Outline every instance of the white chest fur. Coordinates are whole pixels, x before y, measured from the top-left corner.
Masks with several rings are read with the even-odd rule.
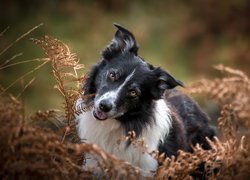
[[[118,158],[127,161],[132,164],[138,166],[142,169],[147,171],[156,170],[158,164],[156,160],[146,153],[142,153],[140,149],[132,145],[128,147],[125,146],[125,142],[119,143],[118,142],[125,134],[124,130],[119,121],[113,119],[109,119],[104,121],[99,121],[94,118],[91,111],[87,111],[82,113],[76,117],[77,124],[77,128],[79,135],[81,139],[88,143],[94,143],[101,147],[105,151],[114,155]],[[154,110],[153,111],[153,121],[152,125],[147,127],[143,129],[141,137],[143,137],[144,141],[147,145],[148,151],[152,151],[157,149],[159,142],[168,134],[171,127],[171,122],[170,111],[163,99],[159,99],[161,100],[156,101]]]

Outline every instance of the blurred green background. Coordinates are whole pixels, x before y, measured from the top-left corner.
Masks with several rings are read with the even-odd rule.
[[[139,54],[149,62],[157,66],[161,66],[171,72],[174,76],[188,84],[204,77],[208,78],[218,76],[212,66],[220,63],[243,70],[249,75],[250,59],[250,0],[229,0],[225,1],[211,0],[174,0],[158,1],[140,0],[136,1],[124,0],[117,1],[113,0],[43,0],[0,0],[0,32],[9,27],[7,31],[0,37],[0,52],[24,33],[33,27],[41,23],[45,24],[33,32],[5,52],[0,55],[0,67],[7,60],[20,53],[23,54],[14,59],[12,63],[36,58],[45,57],[42,50],[32,43],[29,38],[38,38],[47,35],[57,38],[69,45],[71,51],[76,53],[85,67],[83,74],[100,59],[100,53],[112,38],[115,31],[112,23],[117,22],[134,33],[140,46]],[[59,94],[53,87],[55,83],[51,72],[51,68],[49,64],[25,78],[23,84],[27,84],[35,76],[35,80],[26,90],[23,96],[28,115],[40,109],[60,108],[62,104]],[[38,61],[8,68],[0,69],[0,83],[3,87],[7,87],[15,80],[38,65]],[[18,82],[8,90],[16,95],[21,91],[22,83]]]

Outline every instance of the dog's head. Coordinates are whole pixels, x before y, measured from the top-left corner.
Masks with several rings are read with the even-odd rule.
[[[105,120],[110,118],[114,119],[118,119],[123,116],[130,114],[131,115],[136,115],[140,110],[146,106],[150,107],[153,101],[161,98],[165,90],[174,88],[178,85],[182,86],[183,84],[168,73],[160,68],[157,68],[145,62],[142,58],[138,56],[138,46],[133,34],[124,28],[116,24],[115,25],[118,29],[115,34],[114,38],[102,53],[102,60],[96,65],[92,69],[89,74],[89,76],[84,85],[84,95],[96,94],[93,98],[94,103],[93,114],[97,120]]]

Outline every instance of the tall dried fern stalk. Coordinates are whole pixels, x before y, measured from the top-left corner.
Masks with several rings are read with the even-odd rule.
[[[70,51],[68,46],[62,42],[49,36],[46,36],[40,39],[31,39],[33,42],[43,49],[50,60],[51,60],[53,72],[54,77],[57,83],[55,87],[62,95],[65,101],[65,112],[66,118],[68,122],[68,128],[66,128],[66,132],[75,128],[74,119],[74,103],[79,94],[80,86],[80,82],[83,80],[77,75],[77,70],[82,69],[83,65],[79,64],[79,58],[75,54]],[[72,83],[77,82],[79,83]]]

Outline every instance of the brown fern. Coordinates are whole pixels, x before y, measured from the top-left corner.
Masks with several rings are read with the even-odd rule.
[[[33,124],[24,124],[22,112],[23,106],[18,100],[9,94],[0,87],[1,96],[0,109],[0,179],[14,179],[18,178],[27,179],[41,178],[64,179],[95,178],[96,169],[83,170],[82,166],[84,159],[79,157],[84,153],[94,154],[99,160],[97,168],[101,171],[99,178],[114,179],[138,179],[150,172],[143,172],[137,167],[133,166],[126,162],[117,159],[112,155],[105,152],[94,144],[76,144],[66,141],[62,143],[61,137],[74,130],[74,104],[77,97],[81,96],[79,82],[82,83],[83,79],[78,77],[76,70],[82,68],[79,64],[79,59],[73,54],[65,44],[58,40],[46,36],[40,40],[32,39],[35,43],[44,49],[52,64],[53,74],[57,83],[56,87],[65,99],[65,116],[68,124],[65,128],[57,127],[62,130],[61,136],[50,130],[42,128]],[[217,138],[213,141],[208,140],[211,146],[211,150],[204,150],[198,145],[193,148],[193,153],[179,151],[179,157],[165,158],[164,154],[159,154],[157,151],[149,152],[143,138],[137,139],[134,132],[130,132],[127,137],[122,138],[121,141],[130,141],[135,148],[139,148],[144,153],[148,153],[158,160],[162,164],[156,173],[154,177],[146,177],[150,179],[192,179],[192,174],[197,172],[200,164],[204,162],[204,168],[203,177],[207,179],[249,179],[250,171],[250,100],[249,96],[250,92],[250,82],[248,77],[243,72],[219,65],[215,68],[222,72],[227,73],[227,77],[218,78],[211,80],[206,79],[192,85],[187,89],[187,93],[203,93],[216,100],[221,106],[221,114],[218,120],[218,125],[225,139],[221,140]],[[48,121],[52,121],[56,127],[61,125],[56,123],[63,119],[59,114],[57,110],[50,110],[43,112],[38,112],[30,118],[40,123]]]
[[[68,121],[68,125],[70,129],[74,129],[75,126],[74,121],[75,116],[74,115],[74,104],[76,99],[79,95],[79,83],[78,84],[76,83],[78,86],[72,87],[72,84],[69,84],[73,81],[77,82],[82,82],[82,79],[78,77],[77,70],[82,69],[83,65],[79,64],[79,60],[76,56],[75,54],[71,53],[67,45],[66,45],[62,42],[58,40],[48,36],[43,37],[45,38],[37,39],[32,39],[32,41],[43,49],[50,60],[51,60],[53,72],[54,77],[57,83],[55,87],[61,94],[63,97],[65,101],[65,110],[66,118]]]

